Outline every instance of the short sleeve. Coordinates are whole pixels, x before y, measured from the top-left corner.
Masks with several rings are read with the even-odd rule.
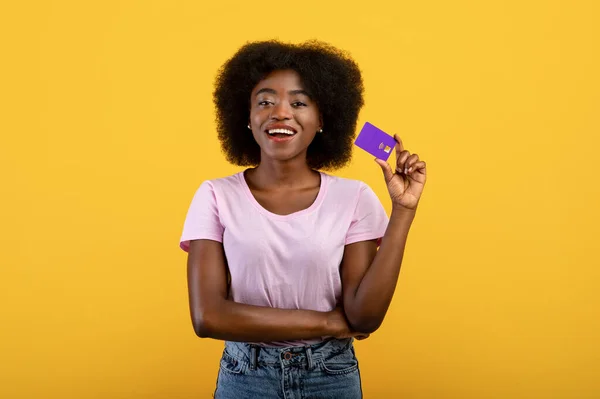
[[[219,216],[218,206],[213,184],[209,181],[205,181],[200,186],[194,195],[188,210],[180,240],[180,248],[187,252],[189,251],[190,241],[197,239],[207,239],[222,242],[224,229]]]
[[[388,224],[388,217],[383,206],[375,193],[368,185],[361,183],[360,190],[353,217],[346,236],[346,245],[361,241],[377,239],[379,246],[380,241],[384,234]]]

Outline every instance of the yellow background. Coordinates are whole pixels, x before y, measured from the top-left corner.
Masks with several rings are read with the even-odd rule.
[[[213,392],[222,342],[195,338],[188,315],[184,253],[177,244],[190,199],[202,180],[230,174],[240,170],[225,163],[216,138],[211,95],[216,70],[245,41],[273,38],[297,42],[316,37],[350,51],[364,72],[367,99],[358,124],[370,121],[387,131],[399,133],[408,148],[428,162],[429,181],[411,234],[396,295],[383,327],[369,339],[357,344],[366,398],[600,398],[600,291],[598,149],[600,142],[600,3],[596,1],[467,1],[337,2],[111,1],[4,1],[0,7],[0,244],[0,398],[205,398]],[[335,174],[367,181],[390,210],[380,170],[368,154],[356,152],[351,166]]]

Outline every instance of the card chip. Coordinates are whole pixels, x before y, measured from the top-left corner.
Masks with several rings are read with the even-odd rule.
[[[365,124],[358,135],[354,144],[361,148],[377,158],[386,161],[389,157],[393,149],[397,142],[393,137],[366,121]]]

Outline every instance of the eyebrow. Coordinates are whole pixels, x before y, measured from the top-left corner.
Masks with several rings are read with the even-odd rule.
[[[296,90],[292,90],[288,91],[288,94],[294,95],[301,94],[306,96],[310,98],[311,97],[306,90],[298,89]],[[277,92],[274,89],[268,88],[262,88],[257,92],[255,96],[257,96],[262,93],[266,93],[275,94],[276,96]]]

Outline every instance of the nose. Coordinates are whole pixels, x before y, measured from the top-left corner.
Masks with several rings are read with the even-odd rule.
[[[291,119],[293,115],[292,111],[292,107],[288,103],[284,101],[280,101],[272,107],[271,118],[272,119],[280,120]]]

